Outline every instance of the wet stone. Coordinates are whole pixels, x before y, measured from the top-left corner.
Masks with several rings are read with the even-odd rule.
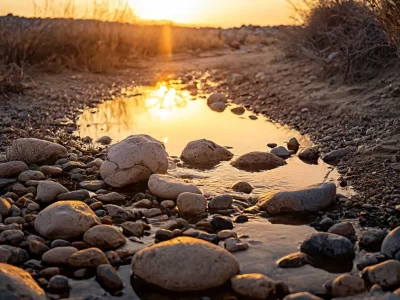
[[[125,235],[129,237],[130,236],[135,236],[139,237],[143,235],[145,229],[145,225],[141,222],[133,222],[129,221],[121,224],[121,226]]]
[[[83,238],[86,243],[94,247],[106,250],[109,249],[115,249],[125,244],[126,240],[122,233],[116,228],[112,226],[106,225],[99,225],[91,228],[85,233]]]
[[[235,252],[244,251],[248,249],[249,247],[249,245],[247,243],[243,242],[239,239],[235,238],[229,238],[225,240],[224,245],[225,249],[232,253]]]
[[[296,252],[288,255],[278,260],[277,265],[281,268],[296,268],[301,267],[308,264],[312,265],[313,263],[313,258],[310,256],[304,253],[300,252]]]
[[[240,181],[238,182],[237,182],[232,186],[232,190],[236,192],[239,192],[249,194],[253,191],[253,188],[248,182]]]
[[[249,220],[247,216],[243,215],[239,215],[241,216],[237,216],[234,221],[236,223],[245,223],[249,221],[247,220]]]
[[[0,244],[4,244],[16,246],[21,242],[24,240],[24,234],[22,231],[18,230],[6,230],[0,233]]]
[[[55,275],[49,280],[48,287],[51,290],[66,290],[70,288],[69,283],[69,281],[67,277],[60,275]]]
[[[68,241],[63,240],[59,239],[52,241],[51,246],[51,248],[62,247],[72,246],[70,245],[72,244]]]
[[[229,238],[237,238],[237,233],[232,230],[223,230],[219,232],[218,233],[217,235],[219,240],[225,240]]]
[[[367,280],[370,284],[377,284],[384,288],[388,288],[396,286],[400,284],[400,262],[395,260],[389,260],[379,264],[365,268],[362,273],[363,278]]]
[[[109,263],[105,255],[100,249],[96,248],[91,248],[87,249],[81,250],[71,255],[69,259],[69,264],[71,267],[80,268],[93,268],[103,264],[107,264]]]
[[[348,297],[356,295],[362,293],[366,291],[366,289],[364,281],[361,277],[354,275],[345,274],[340,276],[333,281],[332,286],[332,293],[334,297]]]
[[[227,194],[225,195],[220,195],[213,198],[209,203],[209,209],[214,210],[222,210],[231,208],[233,200],[232,196]]]
[[[20,248],[6,245],[0,245],[0,263],[4,263],[14,265],[20,265],[27,261],[29,257],[28,253],[24,250]]]
[[[106,183],[104,181],[100,180],[94,180],[90,181],[83,181],[79,183],[80,187],[87,190],[95,192],[100,189],[102,189],[106,187]]]
[[[42,261],[47,264],[50,265],[64,265],[68,264],[69,259],[71,255],[79,251],[78,250],[78,249],[74,247],[68,246],[64,247],[57,247],[49,250],[42,255]]]
[[[160,229],[156,231],[155,235],[155,239],[160,242],[169,240],[174,238],[175,236],[174,232],[169,230],[164,229]]]
[[[142,199],[144,200],[139,200],[138,202],[134,203],[133,207],[138,208],[148,208],[148,209],[152,207],[153,205],[151,200],[147,199]]]
[[[305,253],[313,257],[323,257],[336,260],[343,261],[350,261],[354,259],[355,255],[354,247],[350,240],[344,237],[335,234],[325,233],[316,233],[310,235],[301,245],[301,252]]]
[[[391,231],[384,239],[381,248],[381,253],[385,255],[386,257],[398,260],[400,260],[400,227],[397,227],[397,228]]]
[[[42,256],[45,252],[49,250],[49,247],[41,242],[33,240],[28,242],[29,248],[30,253],[34,255]]]
[[[96,270],[96,279],[100,284],[101,286],[107,290],[113,290],[111,291],[119,290],[123,289],[124,285],[124,284],[121,278],[114,268],[110,265],[106,264],[102,265],[99,265]]]
[[[49,279],[54,276],[60,274],[60,269],[57,267],[49,267],[44,269],[39,272],[39,275],[44,277],[48,279]]]
[[[66,192],[68,193],[59,194],[57,197],[58,200],[78,200],[82,201],[88,198],[90,198],[90,193],[86,190],[76,190],[78,191]]]
[[[211,225],[217,230],[222,230],[233,229],[233,224],[232,220],[226,217],[219,216],[215,216],[211,221]]]
[[[241,275],[237,275],[231,278],[231,284],[234,291],[243,296],[247,298],[256,299],[270,299],[275,298],[280,299],[289,293],[289,289],[284,283],[276,281],[262,274],[245,274]]]
[[[329,228],[328,233],[332,233],[337,234],[343,236],[347,238],[351,241],[355,241],[357,240],[356,233],[353,226],[350,222],[342,222],[344,223],[340,223],[336,224]]]

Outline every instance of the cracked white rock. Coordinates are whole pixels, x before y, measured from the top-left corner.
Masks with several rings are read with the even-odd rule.
[[[167,199],[175,199],[182,193],[187,192],[197,194],[203,194],[195,184],[187,183],[181,179],[167,175],[153,174],[150,178],[148,182],[148,186],[152,194],[160,198]]]
[[[165,174],[168,169],[168,156],[162,144],[162,143],[147,135],[133,135],[118,143],[110,147],[107,158],[101,166],[100,173],[104,181],[109,185],[113,187],[120,187],[139,182],[146,181],[153,174]]]

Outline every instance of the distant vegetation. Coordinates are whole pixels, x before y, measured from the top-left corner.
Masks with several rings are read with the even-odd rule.
[[[159,55],[170,55],[178,53],[191,53],[195,55],[203,51],[227,48],[239,49],[241,45],[250,43],[266,44],[270,42],[270,28],[245,27],[229,30],[214,28],[189,28],[177,26],[163,22],[154,24],[140,22],[130,8],[121,0],[120,6],[110,9],[106,0],[94,0],[90,11],[79,19],[73,19],[76,15],[76,10],[72,1],[63,2],[63,6],[57,8],[52,1],[48,0],[41,6],[36,6],[35,11],[39,18],[24,18],[11,15],[0,17],[0,93],[6,91],[17,91],[21,84],[14,84],[17,79],[23,77],[24,71],[29,67],[34,66],[49,71],[56,72],[64,68],[95,72],[109,72],[121,67],[134,66],[141,58]],[[64,18],[50,18],[47,16],[60,16]]]
[[[286,49],[289,54],[309,58],[321,64],[328,74],[341,74],[346,82],[357,82],[371,79],[378,76],[389,69],[399,66],[400,28],[400,1],[392,0],[292,0],[291,2],[296,12],[297,21],[302,25],[290,31]]]

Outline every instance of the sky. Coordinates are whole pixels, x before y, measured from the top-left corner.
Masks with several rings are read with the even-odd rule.
[[[49,2],[53,2],[53,6],[59,10],[68,1],[74,1],[76,10],[82,14],[95,1],[110,1],[110,3],[124,3],[127,1],[129,5],[141,19],[150,20],[170,20],[176,23],[198,26],[209,26],[224,27],[241,26],[242,24],[265,25],[277,25],[290,23],[290,16],[291,12],[290,7],[286,0],[4,0],[0,0],[0,14],[12,13],[15,15],[34,16],[34,2],[40,7],[44,7],[45,1]]]

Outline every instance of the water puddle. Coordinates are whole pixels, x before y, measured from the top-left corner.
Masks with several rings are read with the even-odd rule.
[[[237,106],[230,105],[222,112],[213,111],[206,105],[206,95],[200,90],[196,96],[192,96],[190,91],[182,89],[183,85],[176,82],[167,83],[163,82],[154,87],[140,87],[125,92],[125,97],[102,103],[95,108],[85,110],[78,121],[80,137],[89,136],[95,140],[105,135],[110,136],[114,142],[120,141],[132,134],[148,134],[159,140],[163,141],[170,156],[178,158],[187,144],[191,141],[205,138],[228,148],[236,157],[252,151],[270,151],[266,144],[273,143],[285,146],[287,141],[292,137],[296,137],[300,143],[302,148],[312,146],[310,139],[287,127],[278,125],[269,121],[262,116],[255,120],[248,118],[253,114],[247,111],[240,116],[233,113],[231,109]],[[338,177],[338,173],[320,160],[317,164],[306,164],[295,155],[287,160],[288,164],[283,167],[268,171],[252,173],[233,168],[229,162],[223,162],[212,169],[200,170],[182,166],[170,171],[170,173],[189,178],[195,183],[202,187],[205,192],[216,194],[224,192],[231,192],[230,188],[236,181],[247,181],[255,187],[254,194],[260,194],[272,189],[286,189],[299,188],[329,180],[333,180]],[[210,82],[205,82],[209,87],[214,85]]]
[[[90,136],[94,141],[105,135],[111,136],[114,143],[122,140],[131,134],[148,134],[163,142],[170,156],[176,159],[177,166],[168,172],[187,178],[202,187],[203,191],[210,194],[231,193],[230,187],[237,181],[247,181],[255,187],[254,194],[260,194],[272,189],[286,189],[299,188],[324,181],[335,180],[338,176],[337,171],[321,161],[316,164],[308,164],[302,161],[295,155],[287,159],[288,164],[277,169],[260,172],[246,172],[232,167],[229,162],[224,162],[210,169],[196,169],[185,166],[178,159],[183,149],[191,141],[205,138],[227,147],[236,157],[252,151],[270,151],[266,144],[273,143],[285,146],[289,138],[296,137],[300,143],[302,148],[312,146],[310,139],[287,127],[276,125],[263,117],[251,118],[252,113],[246,110],[241,116],[230,111],[237,106],[231,104],[222,112],[213,111],[207,105],[206,101],[208,94],[204,91],[217,85],[204,79],[198,83],[197,91],[187,90],[178,82],[160,83],[154,87],[140,87],[124,91],[124,97],[102,102],[97,107],[84,110],[78,122],[79,128],[78,134],[82,137]],[[323,294],[323,283],[336,277],[334,272],[307,266],[295,269],[278,269],[275,261],[290,253],[297,252],[306,235],[316,231],[312,228],[307,226],[272,224],[282,222],[255,217],[245,224],[236,224],[234,230],[239,234],[248,236],[245,240],[250,246],[248,250],[234,254],[240,262],[242,273],[258,272],[288,283],[292,292],[305,290]],[[125,283],[125,289],[118,299],[225,299],[235,295],[229,286],[213,291],[207,291],[198,295],[168,295],[163,291],[159,292],[153,289],[144,289],[131,278],[130,266],[121,266],[118,271]],[[70,297],[113,298],[102,289],[93,277],[89,280],[73,281]],[[143,244],[130,242],[123,247],[134,251],[154,243],[154,233],[159,227],[152,225],[152,235],[142,238]],[[291,224],[299,224],[295,219]]]

